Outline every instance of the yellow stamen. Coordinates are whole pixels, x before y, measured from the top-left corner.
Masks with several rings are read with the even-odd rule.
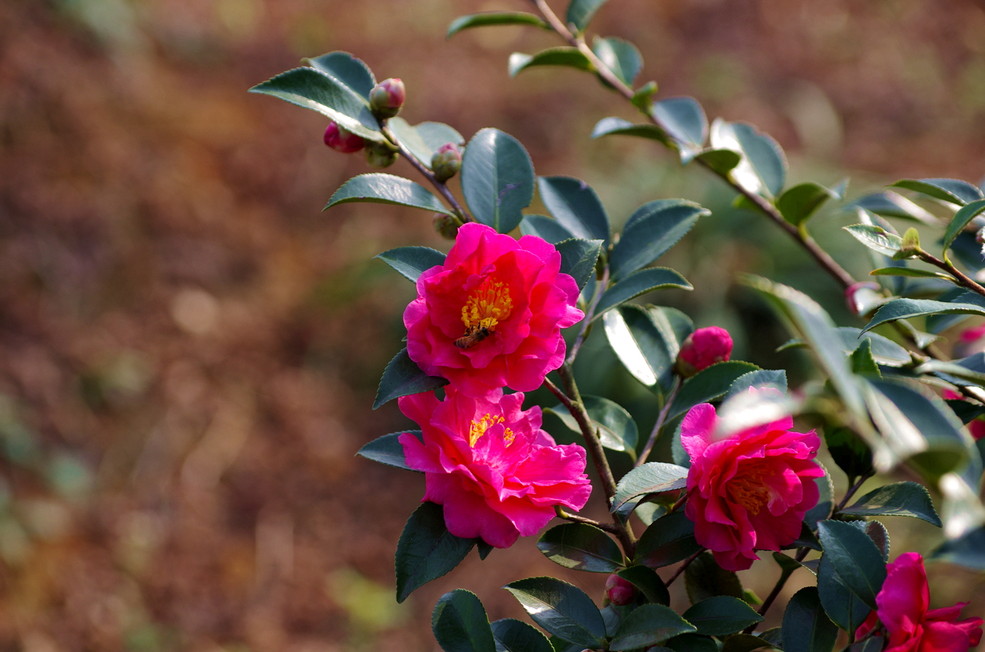
[[[462,308],[461,317],[467,333],[473,333],[483,329],[491,331],[502,321],[509,317],[512,307],[512,302],[508,288],[505,283],[486,278],[468,298]]]
[[[505,419],[502,415],[494,416],[487,413],[478,420],[472,420],[469,435],[469,443],[471,447],[474,447],[480,438],[485,435],[486,431],[493,425],[504,423]],[[509,428],[505,426],[503,434],[504,441],[508,447],[512,443],[515,437],[515,433]]]
[[[727,490],[732,500],[746,508],[753,515],[757,514],[769,501],[771,494],[769,487],[763,481],[762,472],[754,470],[728,481]]]

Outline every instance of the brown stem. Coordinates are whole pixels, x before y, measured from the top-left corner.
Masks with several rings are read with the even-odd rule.
[[[686,569],[691,564],[706,550],[703,547],[702,549],[694,553],[678,566],[678,567],[665,583],[665,586],[669,587]]]
[[[560,507],[554,507],[558,517],[568,521],[590,525],[616,535],[620,534],[619,528],[609,524],[599,522],[592,519],[568,512]]]
[[[921,260],[937,267],[943,270],[949,274],[962,286],[985,297],[985,288],[962,272],[951,263],[937,258],[928,252],[921,249],[917,251],[915,255]]]
[[[464,222],[475,221],[469,213],[454,196],[446,184],[438,180],[432,172],[409,150],[399,141],[388,127],[384,126],[381,130],[391,144],[397,147],[399,154],[404,158],[427,179],[452,208],[457,217]]]
[[[647,441],[634,466],[639,466],[645,463],[654,446],[660,430],[664,424],[669,413],[670,408],[681,386],[680,377],[675,375],[673,384],[658,415]]]

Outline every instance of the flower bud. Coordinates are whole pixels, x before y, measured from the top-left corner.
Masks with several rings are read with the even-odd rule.
[[[436,232],[444,238],[450,240],[455,240],[459,229],[462,224],[462,222],[452,215],[438,213],[434,215],[432,224]]]
[[[390,166],[397,160],[398,152],[392,147],[385,143],[370,142],[366,147],[366,156],[367,162],[371,167],[380,168],[384,168]]]
[[[325,145],[337,151],[345,153],[351,153],[359,151],[365,147],[366,141],[361,137],[352,133],[339,125],[335,121],[331,121],[325,130],[323,138]]]
[[[431,163],[431,168],[436,178],[440,182],[444,182],[453,177],[460,170],[462,161],[462,154],[458,147],[453,143],[446,143],[437,149],[432,158]]]
[[[623,606],[631,603],[636,599],[637,590],[635,586],[627,580],[616,574],[611,574],[607,579],[605,585],[605,598],[607,602],[617,606]]]
[[[400,78],[389,78],[376,85],[369,93],[369,101],[372,112],[377,118],[384,119],[392,117],[399,113],[404,103],[406,97],[405,86]]]
[[[678,354],[675,366],[677,373],[683,377],[687,378],[716,363],[729,360],[733,346],[733,342],[729,334],[724,328],[714,327],[698,328],[685,339]]]
[[[879,292],[880,287],[877,283],[869,281],[862,281],[850,285],[844,292],[845,299],[847,307],[854,314],[860,316],[866,315],[882,303],[884,296]]]

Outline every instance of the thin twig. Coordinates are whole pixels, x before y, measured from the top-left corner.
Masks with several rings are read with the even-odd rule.
[[[595,291],[586,309],[585,314],[579,331],[571,346],[567,359],[567,364],[572,365],[580,349],[586,338],[587,331],[590,326],[594,316],[597,305],[608,284],[610,270],[607,264],[603,270],[601,278],[597,280]]]
[[[675,374],[673,384],[658,415],[644,448],[635,462],[634,466],[639,466],[643,464],[651,453],[657,439],[660,431],[664,424],[669,413],[670,408],[681,386],[680,377]]]
[[[680,565],[665,583],[665,586],[669,587],[687,568],[692,563],[705,551],[704,547],[693,554],[684,561]]]
[[[554,508],[558,517],[572,522],[590,525],[608,532],[615,534],[620,534],[619,528],[612,525],[596,521],[592,519],[568,512],[559,506]]]
[[[914,254],[920,259],[943,270],[949,274],[962,286],[978,294],[985,296],[985,288],[962,272],[951,263],[937,258],[928,252],[921,249]]]

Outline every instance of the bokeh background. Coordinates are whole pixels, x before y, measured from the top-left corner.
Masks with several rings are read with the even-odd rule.
[[[525,9],[523,1],[383,0],[6,0],[0,3],[0,650],[383,651],[433,650],[429,612],[442,592],[464,585],[479,593],[493,618],[522,615],[500,586],[511,579],[559,572],[526,541],[481,563],[475,557],[397,606],[393,597],[392,555],[397,537],[423,491],[422,479],[353,456],[364,442],[407,425],[393,404],[370,410],[379,372],[401,345],[400,313],[413,289],[372,255],[413,242],[446,249],[424,212],[355,203],[320,213],[331,192],[366,165],[322,146],[323,117],[245,90],[323,51],[346,50],[364,59],[380,77],[401,77],[409,87],[406,119],[447,121],[466,136],[492,125],[516,136],[530,149],[538,174],[578,176],[595,187],[617,223],[651,198],[686,196],[717,209],[675,252],[672,261],[698,288],[658,299],[685,309],[702,325],[721,322],[737,332],[739,358],[810,372],[808,362],[771,353],[787,336],[759,304],[730,282],[736,272],[756,271],[840,303],[837,290],[794,249],[750,216],[728,211],[729,193],[696,169],[681,169],[652,142],[588,139],[597,118],[633,114],[591,78],[569,70],[532,70],[511,81],[505,72],[508,53],[556,44],[546,34],[517,27],[443,36],[454,16],[483,9]],[[693,94],[712,116],[751,122],[777,138],[789,152],[793,181],[852,179],[852,196],[904,177],[955,177],[978,182],[985,172],[985,8],[977,0],[789,0],[612,0],[596,19],[597,31],[637,42],[664,96]],[[930,569],[940,603],[973,597],[975,584],[965,571],[938,565]],[[837,228],[851,218],[829,211],[830,243],[850,266],[863,257]],[[596,376],[601,392],[627,383],[614,371]],[[636,393],[628,398],[646,419],[647,402]],[[412,175],[403,162],[392,171]]]

